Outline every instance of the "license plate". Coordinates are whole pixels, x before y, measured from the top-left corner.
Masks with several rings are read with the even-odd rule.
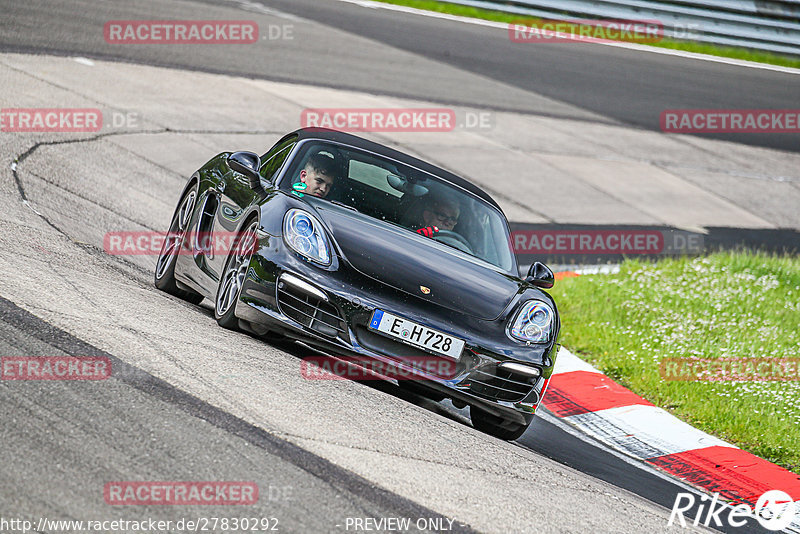
[[[414,346],[423,348],[435,353],[458,359],[463,349],[465,341],[457,338],[381,310],[375,310],[369,324],[370,328]]]

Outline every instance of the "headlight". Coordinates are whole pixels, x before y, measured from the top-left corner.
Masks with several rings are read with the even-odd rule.
[[[554,313],[551,307],[542,301],[537,301],[533,300],[526,303],[517,314],[509,329],[510,335],[519,340],[534,343],[546,343],[550,341],[553,329],[554,317]]]
[[[320,222],[307,212],[299,209],[292,209],[287,212],[284,220],[283,231],[285,241],[289,247],[308,259],[326,265],[330,265],[331,261],[329,246]]]

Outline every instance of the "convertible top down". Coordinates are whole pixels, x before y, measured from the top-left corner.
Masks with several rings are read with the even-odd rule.
[[[520,278],[506,219],[497,203],[476,185],[434,165],[357,136],[328,130],[304,129],[287,134],[262,156],[249,152],[221,152],[192,175],[182,192],[156,266],[155,283],[158,288],[197,304],[205,297],[214,302],[216,319],[222,327],[241,328],[258,335],[279,335],[298,340],[333,357],[362,362],[380,362],[384,369],[403,370],[401,385],[436,399],[450,398],[456,406],[469,406],[474,427],[504,439],[517,439],[529,425],[544,394],[555,363],[560,322],[555,302],[544,290],[553,286],[553,273],[541,263],[533,263],[526,278]],[[210,244],[223,235],[234,236],[224,253]]]

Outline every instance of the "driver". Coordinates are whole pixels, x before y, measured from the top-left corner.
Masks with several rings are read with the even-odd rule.
[[[330,191],[334,181],[336,173],[335,159],[323,153],[318,153],[311,156],[300,173],[300,181],[306,185],[306,189],[302,192],[316,197],[325,198]]]
[[[421,234],[427,237],[432,237],[437,233],[441,231],[452,231],[458,221],[460,214],[460,209],[458,203],[450,199],[435,197],[431,197],[426,201],[421,214],[422,222],[416,231]]]

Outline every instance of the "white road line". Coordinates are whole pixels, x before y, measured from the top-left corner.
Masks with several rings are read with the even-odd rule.
[[[794,502],[795,508],[795,518],[790,525],[786,530],[788,532],[796,533],[800,532],[800,500]]]
[[[559,428],[567,433],[591,446],[602,450],[632,466],[654,476],[676,485],[684,491],[700,497],[712,494],[691,485],[679,478],[659,470],[647,463],[637,459],[631,455],[607,446],[607,444],[596,439],[582,430],[563,418],[559,418],[545,409],[541,409],[537,412],[537,416]],[[794,534],[800,534],[800,501],[795,501],[796,515],[794,521],[783,532]],[[730,503],[720,502],[727,510],[731,510],[735,507]]]
[[[305,19],[271,8],[265,6],[258,2],[250,0],[227,0],[230,2],[238,4],[241,9],[252,12],[264,14],[295,21],[298,22],[310,22]]]
[[[790,74],[800,74],[800,69],[754,62],[737,59],[663,48],[632,43],[599,42],[595,44],[614,47],[704,61],[726,64],[736,66],[766,70]],[[492,21],[440,13],[404,6],[369,0],[336,0],[338,1],[357,5],[365,8],[380,9],[399,12],[488,27],[498,28],[508,32],[508,24]]]
[[[651,457],[678,453],[715,446],[737,448],[730,444],[697,429],[658,407],[643,405],[632,405],[565,417],[566,421],[612,447],[644,460]]]
[[[586,443],[591,446],[602,450],[632,466],[664,480],[672,483],[688,491],[700,495],[704,494],[700,490],[681,480],[665,473],[640,460],[636,459],[629,455],[609,447],[605,444],[594,438],[563,419],[554,415],[546,409],[541,409],[537,412],[537,416],[559,428],[574,437]]]
[[[590,364],[579,358],[562,346],[559,350],[554,371],[553,372],[554,375],[572,372],[575,371],[583,371],[601,374],[601,372]]]

